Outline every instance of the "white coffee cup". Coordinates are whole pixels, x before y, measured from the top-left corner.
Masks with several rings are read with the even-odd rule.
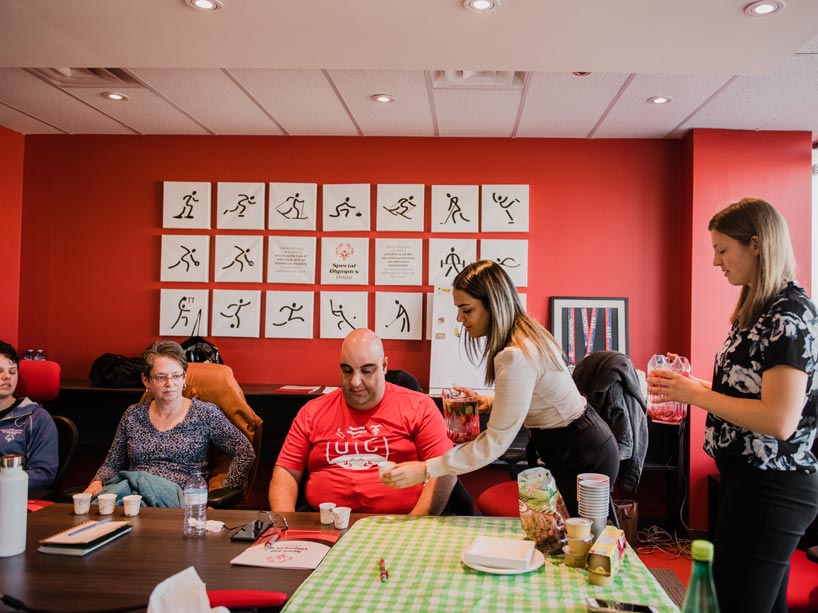
[[[90,510],[91,494],[89,493],[79,493],[73,495],[74,513],[77,515],[83,515],[88,514]]]
[[[392,461],[381,461],[376,464],[378,468],[379,472],[379,476],[382,476],[396,467],[396,463]]]
[[[337,529],[346,529],[349,524],[351,509],[350,507],[335,507],[332,512],[334,521],[334,527]]]
[[[325,524],[332,524],[334,521],[333,514],[333,510],[336,506],[336,504],[332,502],[324,502],[319,504],[320,523]]]
[[[116,494],[110,493],[104,494],[99,494],[97,498],[98,499],[99,511],[100,515],[109,515],[113,514],[116,502]]]
[[[123,496],[124,511],[126,516],[135,516],[139,514],[141,505],[142,496],[138,494],[134,494],[130,495]]]

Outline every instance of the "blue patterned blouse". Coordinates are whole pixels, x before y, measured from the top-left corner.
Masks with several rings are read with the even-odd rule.
[[[253,448],[247,437],[236,428],[216,405],[193,399],[187,414],[182,421],[170,430],[163,432],[156,429],[149,419],[149,403],[132,404],[122,416],[107,457],[93,479],[105,482],[124,470],[142,471],[168,479],[182,487],[194,470],[200,470],[206,478],[211,443],[225,451],[231,458],[231,463],[222,487],[242,487],[252,466],[255,456]]]

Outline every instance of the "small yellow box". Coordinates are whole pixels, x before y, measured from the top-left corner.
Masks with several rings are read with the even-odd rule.
[[[613,576],[622,560],[626,545],[626,541],[624,531],[612,526],[606,526],[589,551],[586,566],[588,570],[599,575]]]

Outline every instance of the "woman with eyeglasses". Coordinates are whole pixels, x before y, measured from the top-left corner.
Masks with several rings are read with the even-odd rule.
[[[96,495],[101,491],[105,483],[116,478],[121,471],[141,471],[167,480],[182,487],[194,470],[206,475],[211,444],[217,446],[231,457],[230,467],[222,485],[226,488],[238,488],[243,485],[255,459],[253,448],[246,436],[233,425],[217,405],[183,397],[187,364],[184,351],[178,343],[171,341],[157,341],[147,348],[143,355],[144,364],[142,378],[147,391],[153,394],[153,400],[130,406],[122,416],[106,459],[84,492]]]

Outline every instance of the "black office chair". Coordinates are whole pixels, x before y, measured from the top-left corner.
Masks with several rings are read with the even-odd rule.
[[[58,415],[52,415],[57,430],[58,440],[58,467],[53,484],[48,488],[38,488],[29,490],[29,499],[57,501],[61,485],[76,451],[79,438],[78,429],[72,420],[66,417]]]
[[[390,370],[388,369],[385,376],[386,381],[405,388],[418,392],[422,392],[423,390],[415,376],[403,370]]]

